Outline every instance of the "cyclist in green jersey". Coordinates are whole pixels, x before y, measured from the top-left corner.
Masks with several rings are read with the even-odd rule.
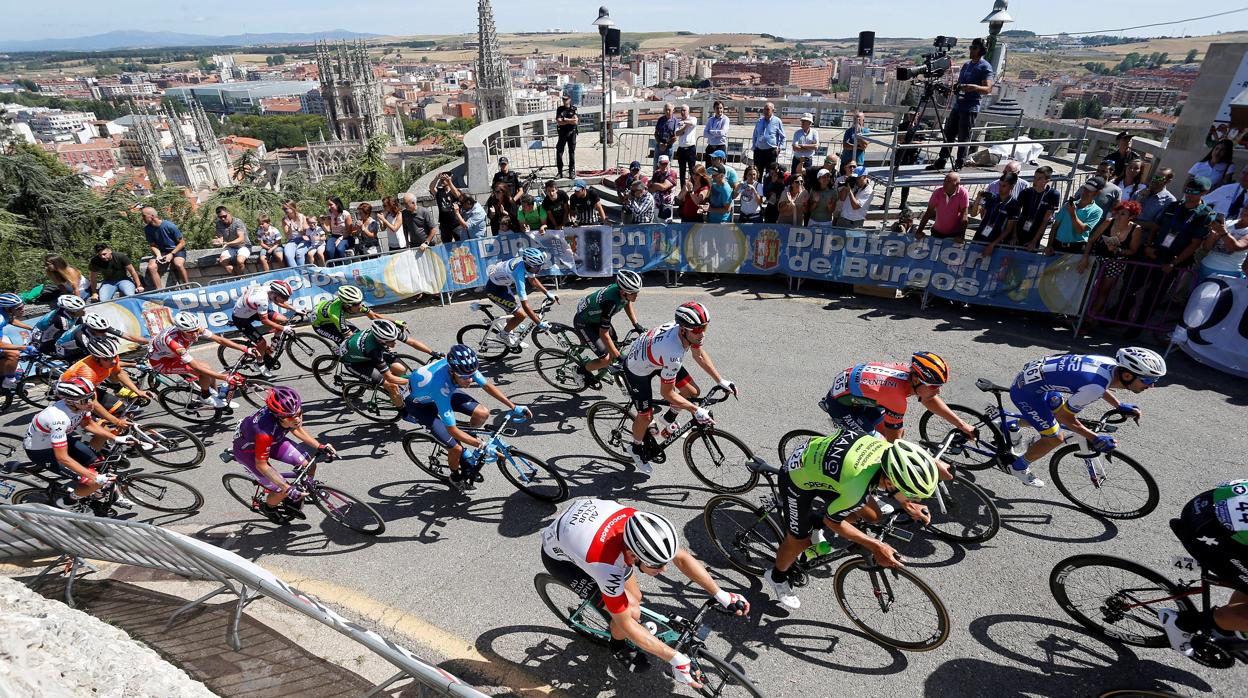
[[[826,436],[813,439],[791,454],[779,479],[780,506],[787,522],[787,535],[778,550],[774,568],[765,576],[780,604],[791,609],[800,608],[800,602],[788,581],[788,571],[799,555],[811,545],[816,519],[822,518],[815,544],[822,542],[822,528],[870,550],[878,564],[887,567],[903,567],[893,547],[857,529],[855,523],[862,520],[876,521],[879,513],[872,501],[871,493],[878,488],[891,492],[911,517],[925,524],[931,521],[927,508],[912,500],[928,498],[934,494],[939,476],[937,463],[925,449],[904,440],[889,442],[876,436],[839,429]],[[815,498],[831,499],[822,517],[812,516]]]
[[[360,288],[352,285],[344,285],[338,289],[335,298],[322,300],[315,305],[312,321],[312,328],[317,335],[333,342],[340,352],[344,343],[358,330],[345,319],[349,316],[363,314],[375,321],[386,317],[375,312],[363,302],[364,296]]]
[[[574,328],[585,344],[593,349],[598,358],[582,366],[580,370],[589,382],[597,382],[593,374],[619,358],[621,354],[615,342],[616,338],[611,319],[622,308],[638,333],[644,333],[646,328],[637,321],[634,304],[642,287],[642,280],[639,274],[628,269],[617,272],[613,283],[586,296],[579,304],[573,322]]]
[[[368,330],[356,331],[344,344],[341,359],[344,368],[362,379],[382,386],[387,392],[395,406],[402,409],[404,403],[399,389],[406,384],[407,373],[411,368],[396,362],[398,357],[393,352],[395,345],[400,341],[416,350],[429,354],[433,359],[440,359],[445,355],[434,351],[422,342],[408,335],[406,328],[388,319],[382,319],[374,322]]]

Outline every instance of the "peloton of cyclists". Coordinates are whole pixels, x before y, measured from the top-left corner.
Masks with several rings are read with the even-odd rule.
[[[30,345],[42,354],[52,356],[56,354],[56,341],[76,325],[84,315],[86,303],[81,297],[67,294],[57,297],[55,309],[35,322],[30,337]]]
[[[188,409],[199,409],[205,403],[216,409],[232,409],[238,405],[225,399],[230,387],[241,385],[244,379],[237,373],[227,375],[211,368],[204,362],[191,356],[190,348],[201,337],[213,342],[241,352],[251,351],[247,347],[218,335],[207,329],[201,316],[183,311],[174,315],[174,326],[167,328],[151,341],[147,357],[152,368],[163,375],[175,376],[188,375],[193,376],[199,385],[201,402],[186,405]]]
[[[528,301],[528,284],[531,283],[549,299],[558,304],[558,297],[549,292],[537,275],[549,258],[545,252],[533,247],[527,247],[513,259],[496,262],[487,268],[487,281],[485,288],[487,298],[511,315],[504,327],[504,340],[509,347],[515,348],[521,344],[515,330],[527,316],[537,329],[546,330],[550,326],[539,318]]]
[[[300,313],[289,303],[292,293],[291,285],[281,280],[273,280],[265,286],[253,286],[245,290],[236,301],[232,313],[232,324],[246,338],[253,343],[262,359],[263,365],[260,374],[271,380],[274,376],[273,371],[277,364],[277,357],[273,356],[272,348],[266,340],[265,335],[268,331],[281,332],[288,322],[288,317],[278,312],[277,308],[288,310],[292,315]]]
[[[638,322],[634,306],[642,287],[642,280],[639,274],[630,270],[621,270],[615,274],[613,283],[584,297],[579,304],[573,322],[573,327],[584,343],[593,350],[597,358],[577,368],[590,384],[598,383],[595,373],[621,357],[612,323],[612,317],[622,309],[631,322],[634,329],[642,333],[646,329]]]
[[[101,420],[108,422],[120,429],[128,428],[130,424],[128,420],[114,415],[122,405],[120,398],[110,389],[109,383],[119,384],[133,393],[136,399],[150,399],[149,395],[135,384],[128,374],[122,370],[122,363],[119,357],[119,343],[115,338],[108,336],[89,339],[87,346],[88,356],[74,364],[63,372],[58,380],[66,381],[76,378],[83,378],[96,387],[95,415]]]
[[[346,342],[340,359],[344,367],[360,378],[383,387],[396,407],[403,408],[401,389],[406,383],[405,375],[410,368],[396,362],[398,357],[392,352],[397,343],[401,342],[436,359],[443,356],[409,335],[405,327],[387,319],[381,319],[374,322],[369,329],[356,331]]]

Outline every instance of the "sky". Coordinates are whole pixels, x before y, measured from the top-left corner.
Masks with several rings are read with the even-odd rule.
[[[450,34],[475,32],[477,3],[470,0],[289,0],[268,3],[251,0],[167,1],[135,0],[59,0],[54,3],[8,2],[0,39],[25,39],[75,37],[117,30],[174,31],[195,34],[220,35],[282,31],[305,32],[340,29],[381,34]],[[927,37],[943,34],[967,37],[987,31],[979,21],[992,10],[992,0],[883,0],[878,3],[829,2],[825,0],[783,0],[779,3],[755,0],[607,0],[612,17],[624,31],[764,32],[791,38],[848,37],[869,29],[881,36]],[[1008,27],[1046,33],[1107,29],[1209,14],[1244,7],[1242,0],[1206,0],[1197,3],[1168,0],[1013,0],[1008,11],[1016,21]],[[493,0],[498,31],[502,32],[572,29],[590,32],[600,3],[593,0]],[[1248,28],[1248,11],[1236,15],[1129,32],[1133,36],[1205,34]]]

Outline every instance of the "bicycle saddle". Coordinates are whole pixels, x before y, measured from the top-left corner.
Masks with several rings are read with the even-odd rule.
[[[986,379],[980,378],[976,380],[976,385],[981,391],[988,392],[1007,392],[1011,389],[1007,386],[1003,386]]]
[[[747,465],[751,470],[759,473],[778,476],[782,471],[782,469],[765,462],[755,456]]]

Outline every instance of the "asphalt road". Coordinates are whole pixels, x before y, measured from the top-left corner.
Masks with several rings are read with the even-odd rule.
[[[688,472],[677,452],[648,479],[604,457],[585,427],[584,411],[598,398],[620,399],[615,390],[572,397],[551,390],[532,370],[532,349],[486,371],[505,392],[537,414],[511,443],[546,459],[568,476],[574,496],[615,498],[669,515],[726,588],[744,592],[754,604],[750,618],[711,617],[715,647],[740,665],[769,696],[855,694],[991,696],[1081,696],[1116,687],[1168,687],[1185,694],[1243,695],[1242,669],[1208,670],[1165,649],[1135,649],[1084,632],[1057,607],[1048,589],[1048,574],[1055,562],[1080,551],[1118,554],[1164,570],[1171,555],[1182,551],[1165,523],[1189,497],[1217,482],[1246,474],[1237,455],[1248,450],[1243,424],[1244,385],[1174,353],[1169,378],[1140,397],[1144,421],[1121,432],[1123,448],[1149,468],[1161,486],[1161,506],[1145,520],[1110,522],[1082,513],[1051,486],[1035,491],[996,471],[977,473],[975,479],[995,497],[1004,521],[1000,534],[984,545],[964,548],[922,537],[900,547],[914,569],[941,595],[952,617],[948,643],[927,654],[884,649],[856,629],[836,604],[827,575],[799,590],[804,606],[791,614],[773,603],[759,581],[730,569],[709,544],[700,515],[711,493]],[[181,476],[208,495],[200,514],[172,524],[269,566],[347,588],[442,629],[496,665],[577,696],[662,694],[674,689],[660,674],[627,675],[600,649],[578,640],[560,626],[533,591],[542,529],[560,509],[516,492],[496,471],[470,496],[454,494],[417,471],[402,452],[397,432],[412,427],[363,424],[293,365],[282,370],[305,394],[308,424],[338,446],[346,458],[321,469],[322,479],[368,499],[387,519],[387,532],[376,540],[340,531],[316,515],[283,529],[255,519],[225,494],[219,477],[238,468],[216,460],[234,424],[209,432],[209,460]],[[915,299],[897,301],[858,297],[810,284],[798,295],[772,280],[704,280],[703,285],[646,288],[638,305],[643,324],[666,322],[676,304],[693,298],[707,303],[713,318],[706,345],[723,374],[740,385],[742,400],[723,403],[714,411],[720,426],[741,438],[761,456],[773,458],[778,437],[791,428],[827,425],[815,405],[839,369],[865,360],[903,360],[915,349],[937,350],[953,367],[945,400],[983,408],[988,400],[973,387],[978,376],[1007,382],[1028,359],[1066,351],[1113,353],[1116,344],[1078,340],[1046,318],[940,304],[922,311]],[[423,305],[396,313],[410,322],[419,338],[444,351],[459,327],[478,318],[461,299],[451,306]],[[675,570],[661,579],[642,578],[647,603],[664,612],[688,612],[705,598]],[[550,319],[568,321],[585,285],[564,292]],[[471,681],[486,682],[479,664],[453,660],[444,666]],[[4,415],[5,431],[21,431],[31,414]],[[432,644],[431,657],[448,648],[446,638]],[[914,406],[906,422],[914,430],[921,408]]]

